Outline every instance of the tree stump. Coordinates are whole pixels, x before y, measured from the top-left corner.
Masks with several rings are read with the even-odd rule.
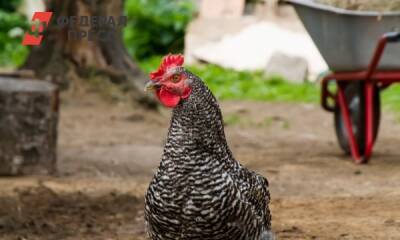
[[[54,85],[43,81],[28,80],[24,80],[0,77],[0,175],[41,174],[50,174],[54,172],[56,168],[57,129],[58,121],[58,90]]]
[[[64,17],[77,16],[78,21],[81,17],[105,16],[117,19],[125,14],[123,10],[125,0],[94,0],[90,1],[86,0],[65,0],[59,1],[53,0],[45,1],[46,11],[53,12],[52,20],[46,29],[43,34],[43,42],[38,46],[32,47],[29,56],[21,69],[32,70],[38,78],[51,82],[57,85],[62,89],[67,88],[71,82],[78,80],[85,80],[95,77],[104,81],[113,83],[120,86],[123,91],[126,91],[131,98],[142,105],[154,109],[158,104],[153,97],[143,91],[148,78],[139,68],[137,64],[131,59],[124,45],[122,34],[122,27],[112,28],[108,25],[92,26],[82,26],[79,24],[73,24],[60,27],[57,23],[58,17]],[[94,38],[90,42],[87,38],[83,39],[76,39],[68,37],[70,29],[77,32],[92,30],[98,33],[101,31],[109,33],[108,39],[104,40]]]

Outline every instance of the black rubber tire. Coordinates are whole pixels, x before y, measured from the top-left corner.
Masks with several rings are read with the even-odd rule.
[[[350,115],[352,120],[353,125],[352,125],[354,134],[359,147],[359,151],[362,156],[365,151],[366,134],[365,131],[365,83],[361,81],[358,82],[348,83],[344,91],[347,102],[349,106]],[[334,114],[334,119],[336,134],[338,141],[340,146],[346,154],[350,155],[351,154],[349,141],[342,116],[342,113],[339,107],[339,105],[337,102]],[[378,87],[375,87],[374,103],[374,143],[377,137],[380,123],[381,111],[380,91]]]

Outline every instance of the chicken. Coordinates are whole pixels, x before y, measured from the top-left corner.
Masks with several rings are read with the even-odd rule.
[[[216,99],[202,80],[183,67],[184,58],[180,55],[167,55],[163,60],[158,70],[150,74],[151,80],[145,88],[154,92],[162,104],[169,108],[173,108],[170,126],[160,165],[154,176],[146,193],[145,200],[145,216],[147,231],[151,239],[156,240],[176,239],[205,240],[229,239],[236,240],[262,240],[273,239],[271,231],[271,217],[269,207],[270,197],[267,179],[245,168],[235,159],[226,142],[222,115]]]

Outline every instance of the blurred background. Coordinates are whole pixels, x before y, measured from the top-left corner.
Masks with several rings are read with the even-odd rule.
[[[278,0],[241,0],[214,2],[208,0],[152,1],[142,1],[126,0],[120,14],[128,16],[128,25],[122,29],[123,44],[130,56],[138,65],[143,72],[147,73],[157,67],[162,56],[168,53],[184,53],[187,64],[192,71],[201,75],[217,96],[221,99],[279,100],[290,101],[317,102],[319,97],[317,89],[312,83],[316,83],[318,75],[327,70],[326,64],[312,42],[291,6],[278,6]],[[1,39],[0,66],[5,71],[21,68],[28,69],[33,68],[36,74],[43,78],[49,71],[43,73],[27,59],[31,48],[20,44],[25,31],[30,27],[32,14],[36,11],[45,11],[46,5],[40,1],[31,1],[14,0],[1,2]],[[363,6],[387,9],[396,9],[397,1],[386,1],[381,4],[371,1],[364,5],[362,1],[330,2],[342,6],[348,6],[363,9]],[[396,87],[385,94],[385,103],[393,108],[397,108]],[[74,9],[70,14],[79,15],[79,9]],[[100,64],[87,62],[85,67]],[[69,84],[70,80],[65,80],[62,84]],[[72,53],[78,55],[76,48]],[[120,2],[112,5],[120,6]]]
[[[169,53],[181,53],[185,55],[185,67],[203,79],[221,103],[228,141],[237,159],[246,166],[266,176],[271,184],[273,228],[279,239],[400,239],[399,151],[396,145],[400,139],[400,86],[394,86],[383,93],[383,107],[388,113],[383,117],[380,137],[373,162],[367,166],[354,165],[340,150],[335,139],[332,116],[322,111],[319,105],[319,77],[329,70],[327,66],[292,7],[277,0],[108,0],[1,0],[0,5],[0,74],[2,79],[40,79],[60,89],[59,101],[53,104],[52,95],[44,95],[46,100],[31,101],[33,110],[37,106],[58,105],[54,113],[47,113],[52,135],[49,141],[58,142],[58,147],[50,151],[52,159],[29,161],[13,161],[0,170],[5,177],[0,178],[0,239],[145,239],[143,215],[143,195],[159,163],[170,120],[170,110],[160,107],[154,97],[145,93],[143,89],[149,73],[157,69],[163,56]],[[112,31],[107,41],[70,40],[67,35],[70,29],[87,30],[87,26],[76,24],[60,27],[55,20],[61,16],[127,16],[127,25]],[[44,38],[40,46],[22,46],[22,39],[32,24],[31,20],[34,12],[53,11],[53,19],[43,33]],[[386,10],[399,10],[397,1],[346,1],[347,5],[340,1],[324,1],[329,4],[359,10],[370,7]],[[11,98],[29,107],[29,97],[19,97],[16,93]],[[6,148],[8,133],[0,131],[0,147]],[[37,121],[23,125],[28,130],[34,129],[41,118]],[[0,105],[6,102],[0,93]],[[32,152],[25,151],[26,156],[32,157]]]

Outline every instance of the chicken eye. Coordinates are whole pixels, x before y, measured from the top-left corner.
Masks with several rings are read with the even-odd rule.
[[[180,75],[179,74],[175,74],[174,76],[173,74],[172,81],[174,83],[176,83],[180,81]]]

